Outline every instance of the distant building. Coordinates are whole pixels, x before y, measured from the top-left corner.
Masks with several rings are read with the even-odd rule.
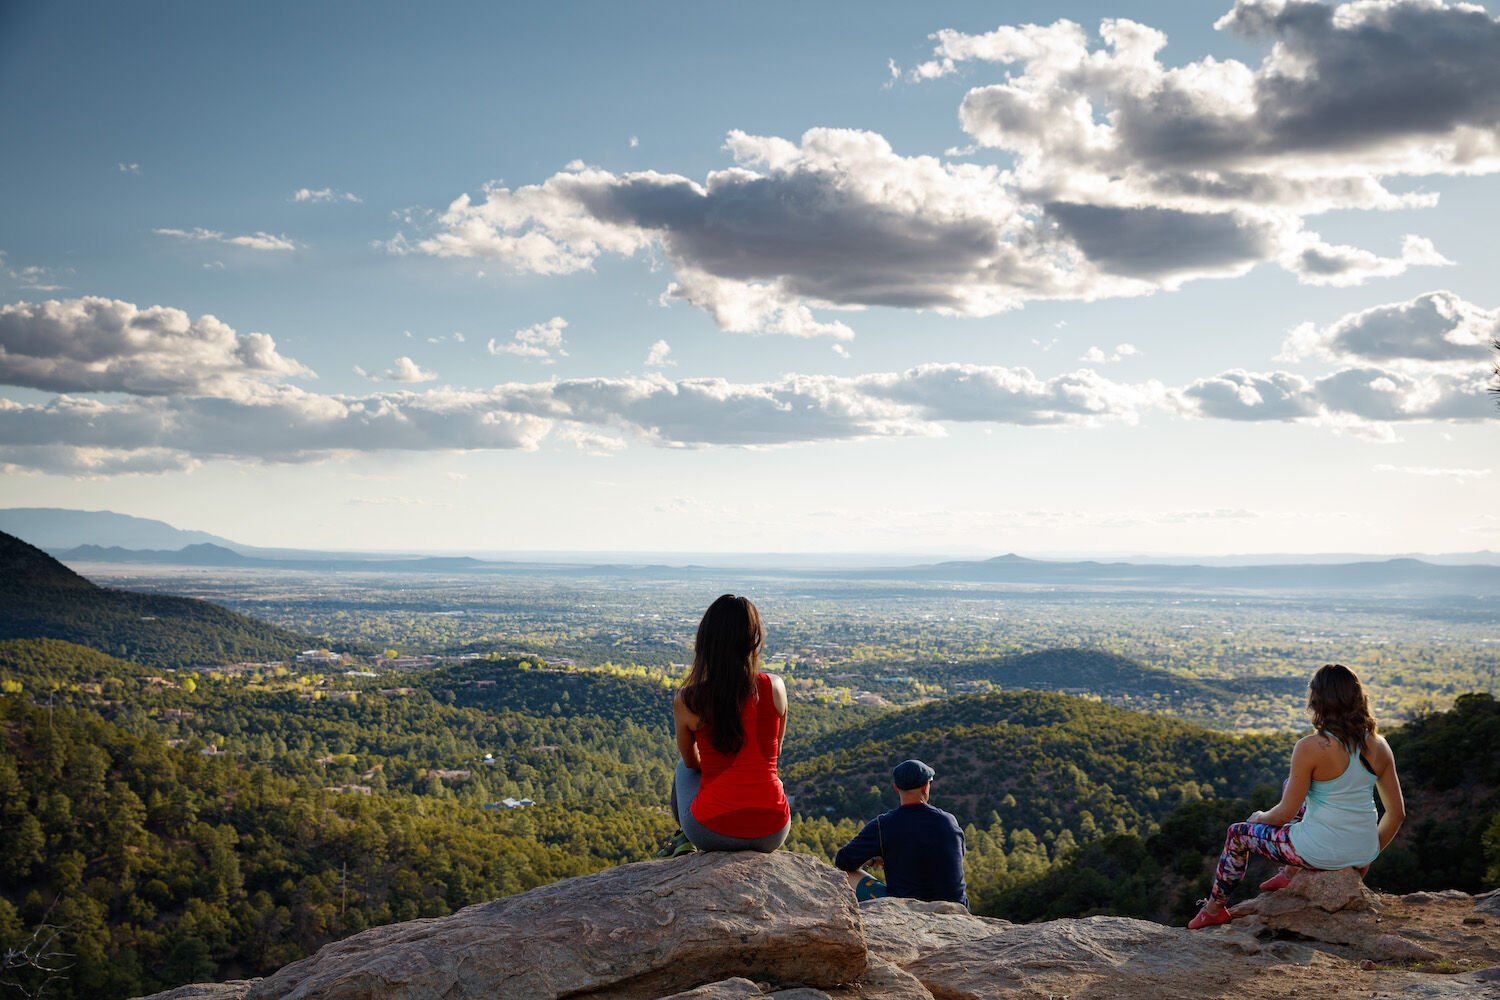
[[[345,784],[347,785],[330,786],[326,786],[326,790],[333,792],[359,794],[367,796],[371,795],[373,791],[372,786],[357,784]]]
[[[340,654],[331,652],[327,650],[309,650],[299,653],[295,658],[296,663],[329,666],[336,665],[341,662],[342,658]]]
[[[510,797],[506,797],[497,802],[484,804],[483,808],[487,810],[495,810],[499,809],[510,810],[527,807],[535,805],[535,802],[529,798],[517,799]]]

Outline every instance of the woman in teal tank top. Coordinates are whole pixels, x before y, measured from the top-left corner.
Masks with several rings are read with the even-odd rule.
[[[1386,740],[1378,734],[1366,695],[1355,673],[1341,664],[1324,664],[1309,682],[1308,704],[1315,732],[1296,743],[1281,801],[1272,809],[1253,813],[1246,821],[1229,826],[1209,898],[1187,927],[1192,929],[1226,923],[1232,918],[1227,906],[1227,895],[1242,878],[1251,852],[1281,863],[1284,869],[1260,885],[1264,891],[1283,888],[1297,868],[1331,870],[1352,867],[1363,873],[1398,831],[1405,817],[1404,802],[1392,753]],[[1372,792],[1377,790],[1385,811],[1378,816]]]

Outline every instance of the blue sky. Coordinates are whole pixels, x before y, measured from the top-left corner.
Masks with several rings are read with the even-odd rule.
[[[1473,550],[1500,540],[1488,343],[1500,327],[1493,234],[1500,223],[1500,24],[1490,12],[1433,3],[1193,3],[637,5],[175,4],[9,4],[0,15],[0,124],[10,152],[0,163],[0,505],[115,509],[260,544],[391,549],[1178,553]]]

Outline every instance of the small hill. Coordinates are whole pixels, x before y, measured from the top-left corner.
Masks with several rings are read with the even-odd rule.
[[[58,558],[72,562],[96,562],[231,566],[252,564],[253,560],[231,549],[212,543],[199,543],[172,550],[150,549],[129,549],[118,546],[104,546],[92,544],[81,545],[56,553]]]
[[[180,597],[156,595],[99,587],[19,538],[0,532],[0,604],[6,611],[0,618],[0,639],[56,638],[157,667],[176,667],[247,660],[284,659],[312,641],[288,631],[204,601]]]
[[[1169,701],[1219,702],[1249,693],[1296,695],[1305,690],[1305,677],[1250,677],[1207,681],[1174,674],[1113,653],[1092,649],[1061,647],[993,659],[946,664],[941,669],[942,677],[960,680],[984,680],[1004,690],[1034,690],[1082,693],[1105,698],[1154,698]]]

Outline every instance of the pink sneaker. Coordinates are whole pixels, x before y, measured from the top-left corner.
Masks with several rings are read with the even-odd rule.
[[[1268,892],[1276,891],[1287,887],[1291,882],[1291,878],[1286,874],[1284,870],[1279,870],[1276,874],[1260,883],[1259,888],[1261,891]]]
[[[1233,918],[1227,906],[1222,907],[1218,914],[1209,914],[1206,909],[1206,899],[1204,905],[1196,916],[1189,921],[1186,929],[1193,930],[1230,923]]]

